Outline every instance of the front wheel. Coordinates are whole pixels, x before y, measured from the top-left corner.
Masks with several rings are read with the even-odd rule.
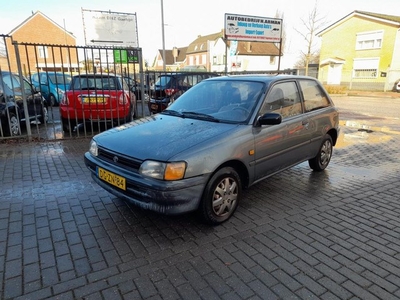
[[[241,180],[237,172],[232,167],[224,167],[216,172],[209,181],[204,190],[201,203],[199,208],[199,212],[203,220],[207,223],[215,225],[222,223],[229,219],[233,214],[237,207],[242,194],[242,185]]]
[[[331,159],[333,150],[333,144],[331,136],[328,134],[326,134],[321,145],[317,155],[313,158],[309,160],[309,167],[315,171],[323,171],[328,165]]]
[[[20,123],[15,113],[14,112],[10,112],[8,117],[9,121],[9,123],[6,132],[11,136],[19,136],[21,133],[21,128]]]

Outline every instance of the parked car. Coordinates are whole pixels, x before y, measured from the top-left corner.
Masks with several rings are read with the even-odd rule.
[[[127,83],[122,77],[114,74],[98,73],[100,74],[82,74],[73,76],[69,87],[66,91],[60,104],[60,113],[63,130],[67,132],[74,131],[76,126],[87,124],[99,123],[97,124],[109,123],[113,125],[117,125],[131,121],[135,118],[136,110],[136,99],[134,93],[131,92]]]
[[[150,113],[157,113],[162,111],[167,108],[169,104],[173,102],[181,96],[185,92],[193,86],[205,79],[216,76],[218,75],[216,73],[196,72],[186,72],[184,73],[175,73],[167,74],[159,76],[154,86],[154,91],[153,91],[148,103],[148,106]]]
[[[65,91],[68,87],[71,81],[71,75],[65,73],[57,72],[39,72],[31,75],[31,82],[35,87],[39,88],[42,94],[51,106],[59,105],[61,101]]]
[[[128,76],[124,76],[124,78],[127,82],[132,92],[134,93],[137,100],[141,100],[141,83]],[[149,89],[148,85],[144,84],[143,85],[144,91],[144,95],[145,101],[148,101],[149,99]]]
[[[8,135],[13,136],[21,135],[21,126],[25,126],[27,117],[32,124],[46,123],[48,119],[48,114],[46,101],[40,93],[24,78],[21,82],[19,75],[8,71],[0,71],[0,136],[4,136]],[[25,96],[27,105],[28,111],[25,110],[24,105],[24,98]]]
[[[95,182],[111,193],[143,208],[166,214],[177,214],[197,210],[205,221],[212,224],[219,224],[232,216],[242,197],[242,189],[306,160],[314,171],[322,171],[328,166],[339,131],[339,114],[330,97],[319,82],[312,77],[290,76],[242,75],[207,79],[194,86],[161,113],[134,122],[128,127],[119,127],[97,135],[91,141],[89,151],[85,153],[84,158]]]
[[[400,94],[400,79],[396,81],[394,86],[394,90],[395,92],[399,92]]]

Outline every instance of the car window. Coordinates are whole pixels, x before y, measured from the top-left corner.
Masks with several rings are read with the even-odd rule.
[[[125,84],[125,86],[127,86],[125,81],[121,80],[119,84],[117,77],[107,76],[105,77],[78,77],[74,80],[73,85],[71,88],[76,90],[85,89],[111,90],[120,89],[121,84]]]
[[[327,96],[323,90],[318,83],[312,80],[301,80],[299,81],[301,88],[302,92],[304,101],[305,109],[307,112],[313,110],[330,106],[330,103]]]
[[[41,74],[40,77],[40,81],[42,84],[46,84],[47,82],[47,78],[46,74]]]
[[[32,74],[32,81],[36,81],[37,83],[38,79],[38,74],[34,74],[33,76]]]
[[[12,75],[6,74],[4,75],[3,76],[3,82],[10,90],[14,90],[14,92],[20,92],[21,90],[20,84],[16,77]]]
[[[171,80],[171,76],[160,76],[155,84],[155,86],[164,86],[162,87],[168,86]]]
[[[265,101],[261,110],[261,114],[264,114],[268,112],[272,112],[281,114],[283,119],[303,113],[302,112],[302,107],[298,89],[296,84],[293,80],[292,82],[287,82],[279,83],[273,86],[268,93],[266,97]]]

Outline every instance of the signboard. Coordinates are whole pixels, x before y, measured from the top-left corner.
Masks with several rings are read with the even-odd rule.
[[[139,62],[138,51],[139,50],[133,49],[126,50],[120,49],[115,49],[114,51],[113,49],[114,58],[114,62],[117,63],[137,63]]]
[[[282,24],[282,19],[270,18],[251,16],[231,14],[225,13],[225,38],[229,40],[249,41],[268,42],[272,42],[279,43],[281,38]]]
[[[84,25],[85,41],[86,45],[124,46],[131,47],[138,47],[137,26],[136,14],[132,14],[86,10],[82,9],[82,13]]]

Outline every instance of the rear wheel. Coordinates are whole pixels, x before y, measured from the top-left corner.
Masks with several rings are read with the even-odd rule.
[[[50,94],[49,99],[50,105],[53,106],[57,106],[58,104],[58,103],[54,95],[52,94]]]
[[[232,167],[224,167],[214,174],[209,181],[203,193],[202,200],[199,208],[199,212],[204,221],[207,223],[215,225],[226,221],[232,216],[238,205],[238,203],[241,197],[242,187],[241,180],[237,172]]]
[[[9,118],[9,123],[7,129],[7,133],[11,136],[19,136],[21,132],[21,128],[20,123],[15,113],[14,112],[10,112],[7,118],[7,121]]]
[[[333,150],[333,145],[331,136],[327,133],[324,138],[320,148],[317,155],[313,158],[309,160],[309,167],[315,171],[323,171],[328,165],[331,159]]]
[[[61,120],[62,124],[62,128],[65,133],[69,133],[74,131],[76,124],[75,120],[69,120],[65,118],[62,118]]]

